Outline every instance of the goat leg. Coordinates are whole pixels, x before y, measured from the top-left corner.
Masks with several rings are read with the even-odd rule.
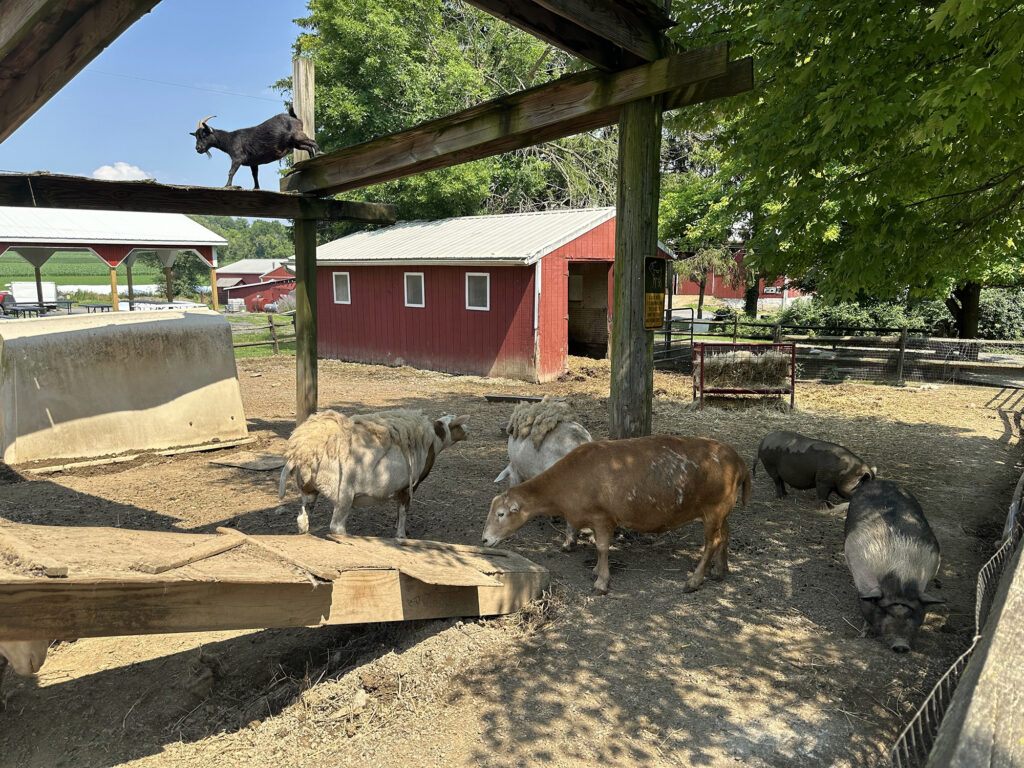
[[[250,166],[254,182],[254,189],[259,190],[258,171],[258,165],[254,165],[256,164]]]
[[[411,495],[408,488],[396,493],[396,499],[398,503],[398,522],[396,534],[396,539],[403,539],[407,538],[406,525],[407,512],[411,501]]]
[[[229,188],[233,186],[233,178],[235,174],[239,168],[241,163],[232,159],[232,163],[229,172],[227,183],[225,186]]]

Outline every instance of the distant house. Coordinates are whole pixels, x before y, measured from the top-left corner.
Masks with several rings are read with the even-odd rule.
[[[227,265],[218,272],[217,284],[218,298],[221,303],[226,306],[228,299],[244,299],[248,311],[262,311],[265,304],[276,301],[279,297],[290,293],[295,287],[295,274],[287,268],[283,259],[243,259]]]
[[[317,247],[318,354],[323,357],[362,362],[407,365],[436,370],[543,381],[554,379],[567,370],[567,353],[606,357],[612,311],[615,208],[594,208],[445,219],[440,221],[404,223],[370,232],[360,232]]]

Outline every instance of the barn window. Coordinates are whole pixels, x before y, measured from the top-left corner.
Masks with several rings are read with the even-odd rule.
[[[349,277],[349,272],[334,272],[333,277],[334,303],[339,304],[351,304]]]
[[[485,311],[489,310],[489,273],[466,273],[466,308],[470,310],[480,310]]]
[[[423,273],[406,272],[405,275],[405,306],[410,307],[425,307],[424,294],[424,277]]]

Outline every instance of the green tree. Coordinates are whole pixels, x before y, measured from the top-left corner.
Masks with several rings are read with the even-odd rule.
[[[372,0],[310,0],[308,16],[297,21],[306,31],[296,40],[296,52],[313,60],[316,66],[316,137],[323,150],[329,151],[379,137],[554,78],[585,66],[569,55],[466,4],[439,0],[397,0],[385,4]],[[554,142],[345,193],[344,197],[396,204],[400,219],[431,219],[488,212],[515,212],[554,207],[610,204],[615,198],[615,129],[592,132]],[[324,228],[319,237],[335,237],[352,230],[351,225]],[[275,85],[283,91],[291,87],[286,78]]]
[[[294,251],[290,228],[281,222],[256,219],[251,221],[241,218],[222,216],[192,215],[192,219],[229,241],[227,246],[218,247],[218,265],[224,266],[245,258],[264,259],[290,259]]]
[[[735,186],[730,180],[723,181],[718,172],[720,153],[707,138],[690,134],[682,136],[669,136],[668,150],[664,155],[674,167],[683,168],[682,172],[663,175],[661,199],[659,205],[659,238],[679,254],[690,254],[675,263],[675,273],[699,285],[697,317],[702,313],[708,273],[713,271],[731,282],[739,276],[738,265],[727,244],[733,233],[734,221],[729,204],[730,191]]]
[[[838,0],[828,3],[797,0],[769,3],[758,0],[705,1],[675,4],[682,44],[689,47],[729,38],[734,56],[753,53],[756,68],[754,92],[693,109],[668,124],[678,130],[715,124],[722,154],[721,177],[743,179],[730,201],[734,213],[753,212],[762,218],[753,236],[759,266],[771,273],[802,275],[813,269],[819,290],[833,297],[892,297],[904,294],[953,298],[961,335],[976,334],[978,285],[998,283],[1007,271],[1020,274],[1021,213],[1024,202],[1024,144],[1019,139],[1020,116],[1024,113],[1024,4],[941,0],[919,4]]]

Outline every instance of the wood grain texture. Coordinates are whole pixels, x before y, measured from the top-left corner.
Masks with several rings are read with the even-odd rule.
[[[616,225],[615,294],[613,312],[611,351],[610,436],[615,439],[650,435],[652,426],[653,372],[653,333],[644,329],[644,258],[657,255],[658,199],[660,183],[661,97],[631,103],[624,107],[620,124]]]
[[[275,218],[309,218],[352,221],[379,224],[393,224],[396,219],[394,206],[384,204],[343,201],[269,191],[167,185],[149,181],[112,181],[45,173],[28,174],[0,174],[0,205],[12,206],[181,213],[240,216],[263,216]]]
[[[216,540],[196,544],[184,549],[168,559],[160,561],[138,561],[131,566],[132,570],[150,574],[159,574],[185,566],[230,550],[244,543],[245,539],[233,536],[224,536]]]
[[[0,68],[7,76],[0,80],[0,143],[10,135],[126,29],[154,6],[158,0],[92,0],[92,2],[52,2],[43,9],[27,9],[20,32],[10,32],[11,41],[19,40],[0,61]]]
[[[315,119],[314,97],[315,73],[314,64],[311,59],[297,57],[292,60],[292,87],[293,109],[303,125],[304,133],[315,141],[316,124]],[[311,155],[307,151],[295,149],[292,154],[294,163],[309,159]]]
[[[311,414],[317,410],[318,395],[317,332],[317,284],[315,220],[297,219],[294,224],[294,247],[296,272],[296,308],[295,312],[296,342],[296,425],[300,424]]]
[[[343,191],[478,159],[611,124],[618,120],[624,104],[728,75],[728,43],[719,44],[673,55],[648,64],[613,74],[592,70],[495,100],[404,131],[313,158],[298,165],[280,182],[283,190],[323,194]]]
[[[0,556],[4,556],[12,560],[16,566],[32,571],[40,571],[49,577],[54,578],[66,577],[68,573],[68,566],[41,552],[30,544],[21,539],[10,530],[0,527]]]
[[[631,7],[616,0],[534,0],[535,4],[554,13],[611,43],[617,48],[630,53],[642,61],[654,61],[667,51],[669,44],[660,31],[658,22],[645,14],[638,13],[636,7]]]
[[[576,19],[553,12],[542,3],[523,0],[466,0],[471,4],[524,31],[605,70],[613,71],[640,64],[646,59],[608,39],[606,35],[598,34],[582,25]]]

